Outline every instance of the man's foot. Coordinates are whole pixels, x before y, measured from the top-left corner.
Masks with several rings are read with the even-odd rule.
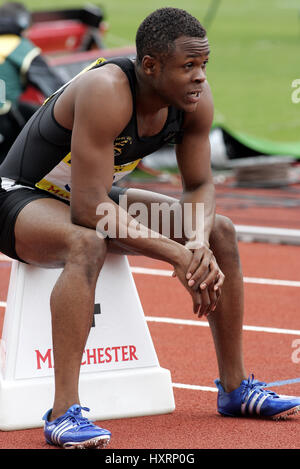
[[[217,410],[222,415],[235,417],[242,416],[263,417],[275,419],[285,418],[289,415],[296,414],[300,409],[300,397],[281,396],[265,388],[268,384],[255,380],[253,375],[246,380],[242,380],[240,387],[229,393],[225,392],[219,380],[214,380],[218,390]]]
[[[89,409],[76,404],[69,408],[65,414],[52,421],[48,421],[52,410],[51,408],[44,416],[42,420],[45,420],[44,433],[47,443],[53,445],[60,446],[66,449],[78,449],[103,448],[110,442],[111,433],[107,430],[101,428],[95,425],[86,418],[82,416],[82,410],[89,411]]]

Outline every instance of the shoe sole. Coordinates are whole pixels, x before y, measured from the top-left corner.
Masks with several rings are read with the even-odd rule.
[[[65,443],[62,445],[57,445],[53,443],[53,442],[46,439],[46,442],[51,445],[58,446],[59,446],[65,449],[102,449],[106,447],[109,443],[110,441],[110,436],[104,435],[102,436],[94,437],[94,438],[81,442],[74,442],[70,441]]]
[[[274,420],[285,420],[291,415],[297,415],[300,410],[300,405],[299,405],[281,413],[271,417]]]
[[[102,449],[106,447],[109,443],[110,441],[110,437],[106,435],[104,436],[100,436],[87,440],[83,442],[68,442],[64,443],[63,448],[66,449]]]
[[[227,414],[218,410],[219,414],[224,417],[243,418],[252,418],[261,419],[266,418],[264,419],[279,420],[286,420],[289,416],[298,414],[300,410],[300,405],[299,405],[278,414],[272,415],[274,416],[266,416],[254,414],[249,414],[241,415],[243,414],[236,415],[227,413]]]

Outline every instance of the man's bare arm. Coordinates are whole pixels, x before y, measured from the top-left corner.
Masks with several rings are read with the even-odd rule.
[[[72,157],[72,181],[71,218],[73,223],[95,229],[100,218],[97,214],[97,208],[101,203],[109,204],[113,209],[107,219],[117,240],[125,233],[129,233],[127,237],[121,239],[122,244],[130,250],[152,257],[166,261],[175,266],[182,263],[181,258],[189,255],[188,250],[172,240],[153,232],[141,224],[134,230],[135,237],[130,236],[130,227],[137,223],[130,215],[111,200],[108,195],[113,179],[114,160],[113,143],[117,135],[119,135],[130,119],[132,111],[132,97],[128,86],[117,77],[118,87],[111,76],[102,77],[101,85],[90,75],[88,80],[81,84],[75,103],[71,153]]]
[[[205,82],[203,94],[195,112],[187,114],[185,124],[184,135],[182,143],[177,146],[176,150],[178,165],[183,181],[183,188],[182,203],[193,203],[196,211],[196,203],[204,203],[204,225],[203,240],[209,246],[209,238],[212,227],[214,223],[215,213],[215,191],[211,171],[209,134],[213,118],[213,104],[209,86]],[[190,238],[191,242],[195,239]]]
[[[176,150],[178,165],[182,176],[183,186],[182,204],[192,204],[193,230],[188,238],[187,246],[193,251],[193,257],[186,274],[189,286],[195,290],[202,290],[202,306],[199,314],[210,311],[209,307],[214,311],[224,279],[224,275],[220,270],[209,246],[209,237],[215,221],[215,190],[212,178],[211,167],[209,134],[213,119],[213,103],[209,86],[207,81],[204,85],[204,91],[196,111],[186,116],[184,137],[182,143],[178,145]],[[198,206],[203,203],[204,220],[200,219],[200,223],[196,227]]]

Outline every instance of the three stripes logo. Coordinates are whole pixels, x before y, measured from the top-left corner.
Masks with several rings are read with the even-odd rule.
[[[242,403],[241,407],[241,411],[242,415],[244,415],[248,414],[253,415],[253,412],[260,416],[260,411],[262,406],[264,402],[270,395],[262,390],[256,389],[252,389],[254,390],[250,391],[245,401],[245,402]]]
[[[63,420],[60,424],[55,427],[55,425],[53,425],[54,430],[53,431],[51,435],[51,439],[54,444],[60,444],[60,438],[62,437],[64,433],[71,430],[77,426],[76,424],[67,419],[68,420]],[[50,425],[49,430],[51,430],[52,429]]]

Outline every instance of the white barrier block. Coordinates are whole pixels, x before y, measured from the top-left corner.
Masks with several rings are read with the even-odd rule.
[[[109,254],[98,279],[95,297],[94,325],[91,329],[82,360],[80,380],[80,397],[82,405],[91,407],[90,418],[97,420],[159,414],[172,412],[175,408],[170,372],[160,367],[126,256]],[[54,394],[53,363],[50,308],[49,300],[52,289],[61,271],[60,269],[42,269],[13,261],[0,352],[0,430],[13,430],[43,426],[42,415],[52,406]]]

